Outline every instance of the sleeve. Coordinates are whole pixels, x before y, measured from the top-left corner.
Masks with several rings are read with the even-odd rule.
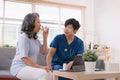
[[[84,44],[82,40],[80,44],[79,43],[78,54],[83,54],[84,52]]]
[[[20,38],[18,41],[17,45],[18,53],[19,53],[21,58],[24,57],[28,57],[29,51],[29,40],[27,38],[21,37]]]
[[[58,47],[58,43],[59,37],[57,35],[52,41],[50,45],[50,47],[58,48],[56,47]]]

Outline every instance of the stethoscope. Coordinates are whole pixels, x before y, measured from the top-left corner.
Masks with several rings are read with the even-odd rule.
[[[70,48],[70,52],[69,56],[71,57],[74,53],[74,46],[73,46],[71,47]],[[65,54],[68,50],[68,48],[64,48],[64,49]]]
[[[71,45],[70,46],[70,54],[69,55],[70,57],[74,55],[75,44]],[[64,50],[65,53],[67,53],[69,48],[67,47],[65,47]],[[67,44],[66,43],[66,45],[67,45]]]

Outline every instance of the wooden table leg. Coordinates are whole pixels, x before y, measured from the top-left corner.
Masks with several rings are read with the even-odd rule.
[[[53,75],[53,80],[58,80],[58,76],[57,75]]]

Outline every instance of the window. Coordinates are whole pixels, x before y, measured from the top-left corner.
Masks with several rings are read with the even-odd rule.
[[[59,13],[59,8],[57,7],[49,6],[41,5],[37,5],[36,8],[36,12],[38,12],[40,14],[41,24],[45,26],[49,27],[49,34],[48,43],[52,42],[51,41],[55,36],[56,34],[57,36],[56,30],[59,30],[59,16],[60,18]],[[41,43],[43,39],[41,34],[38,36],[41,38],[39,38],[41,41]]]
[[[70,8],[62,7],[58,6],[60,7],[56,6],[51,6],[47,5],[49,6],[43,5],[37,5],[36,8],[36,12],[38,12],[40,14],[41,24],[49,27],[49,33],[48,44],[50,44],[50,43],[57,34],[62,34],[64,30],[64,24],[66,20],[70,18],[74,18],[77,19],[81,24],[81,10],[79,9]],[[81,31],[79,30],[76,35],[79,37],[81,37]],[[41,41],[42,43],[42,38],[43,40],[41,33],[40,31],[39,38]]]
[[[74,18],[78,20],[80,23],[81,21],[81,10],[80,9],[68,8],[61,8],[61,21],[65,22],[65,20],[67,20],[69,18]]]
[[[16,34],[16,29],[18,25],[12,24],[5,24],[5,28],[4,29],[5,33],[4,36],[5,34],[4,39],[4,44],[15,45],[16,37],[17,39]]]
[[[19,3],[6,1],[5,4],[5,20],[4,29],[3,29],[4,31],[2,31],[2,25],[3,19],[2,20],[3,12],[3,1],[4,0],[0,1],[0,7],[2,11],[0,11],[0,38],[4,38],[2,42],[2,39],[0,39],[0,43],[3,42],[2,44],[8,44],[12,46],[15,46],[16,45],[16,41],[20,33],[20,30],[23,19],[25,16],[27,14],[32,12],[32,4]],[[40,17],[41,25],[49,27],[48,46],[50,44],[53,39],[57,34],[61,34],[64,33],[64,24],[67,19],[71,18],[75,18],[81,23],[82,19],[81,21],[81,9],[72,8],[59,6],[55,5],[38,4],[35,4],[35,12],[39,13]],[[42,43],[43,41],[42,31],[40,31],[38,35],[39,37],[39,39]],[[81,38],[82,36],[82,29],[81,27],[79,31],[78,31],[76,35]],[[5,32],[4,33],[4,35],[2,35],[2,32]],[[5,37],[2,37],[3,36]]]
[[[21,26],[23,18],[24,18],[24,16],[32,11],[32,6],[30,4],[26,4],[20,3],[10,2],[6,1],[6,5],[5,10],[6,10],[5,14],[5,18],[4,33],[4,44],[8,44],[12,46],[15,46],[16,44],[16,39],[17,39],[19,34],[19,30],[18,30]]]
[[[43,25],[45,25],[49,27],[49,31],[48,42],[48,46],[50,43],[57,34],[63,33],[63,28],[60,27],[56,24],[44,24],[43,22]],[[39,35],[39,39],[42,43],[43,41],[42,30],[41,32],[40,30]]]
[[[2,42],[2,23],[3,11],[3,0],[0,0],[0,10],[1,8],[0,13],[0,46]]]
[[[41,5],[37,5],[36,8],[36,13],[37,11],[40,15],[40,19],[45,20],[47,20],[50,21],[48,20],[53,21],[57,21],[58,23],[59,19],[59,9],[60,8],[51,6]]]
[[[3,0],[0,0],[0,10],[1,8],[0,13],[0,17],[4,16],[3,15]]]
[[[31,12],[32,10],[32,6],[30,4],[26,4],[20,3],[10,2],[6,1],[6,5],[5,10],[6,10],[5,15],[6,18],[21,19],[23,19],[25,15]]]

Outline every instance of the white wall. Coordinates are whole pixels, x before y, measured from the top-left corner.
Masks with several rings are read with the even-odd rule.
[[[95,11],[94,9],[95,18],[94,16],[95,26],[96,31],[97,37],[96,35],[97,40],[100,44],[104,44],[110,46],[112,50],[112,60],[116,62],[120,62],[120,58],[119,60],[120,56],[120,27],[119,29],[120,25],[120,4],[119,6],[120,0],[94,0],[94,7]]]

